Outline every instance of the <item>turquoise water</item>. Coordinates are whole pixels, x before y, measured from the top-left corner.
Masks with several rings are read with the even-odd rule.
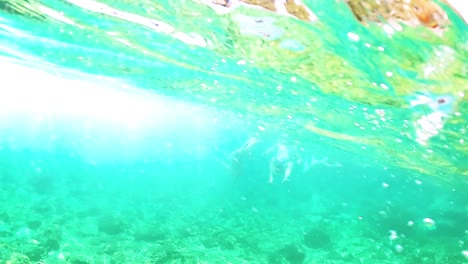
[[[0,166],[0,263],[430,263],[468,263],[468,161],[467,134],[468,26],[447,8],[452,24],[443,32],[403,26],[403,31],[386,32],[381,25],[362,26],[344,3],[337,1],[304,1],[319,18],[314,23],[243,5],[226,13],[221,7],[194,1],[139,1],[108,1],[46,0],[42,1],[0,1]],[[288,168],[292,171],[283,184]]]

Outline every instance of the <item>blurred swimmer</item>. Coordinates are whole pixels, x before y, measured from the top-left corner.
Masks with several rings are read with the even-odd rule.
[[[270,148],[267,152],[275,151],[273,152],[277,153],[270,159],[269,168],[269,179],[268,183],[272,184],[275,175],[279,174],[283,174],[283,179],[281,183],[283,183],[287,181],[291,173],[294,164],[290,157],[289,150],[287,146],[283,144],[278,144]]]
[[[443,128],[446,121],[454,111],[456,100],[455,96],[449,95],[435,95],[427,93],[420,93],[414,95],[410,100],[410,104],[413,108],[419,105],[424,105],[428,106],[431,111],[427,114],[423,115],[415,122],[416,134],[416,141],[422,145],[426,145],[430,138],[439,134],[440,130]]]
[[[328,167],[342,167],[342,164],[338,162],[330,163],[328,161],[328,157],[326,156],[321,159],[316,159],[314,155],[312,155],[312,157],[308,159],[306,159],[302,161],[303,165],[303,169],[302,172],[304,173],[308,172],[311,168],[317,165],[321,164]]]
[[[252,147],[258,143],[260,141],[255,138],[249,138],[242,146],[230,153],[229,158],[230,163],[229,165],[223,162],[226,168],[230,169],[231,173],[233,173],[236,178],[237,178],[241,175],[243,166],[244,166],[245,160],[247,157],[251,155],[251,151]]]
[[[238,162],[242,155],[249,153],[250,155],[250,150],[253,146],[259,142],[256,138],[249,138],[243,145],[234,151],[230,154],[231,160]]]

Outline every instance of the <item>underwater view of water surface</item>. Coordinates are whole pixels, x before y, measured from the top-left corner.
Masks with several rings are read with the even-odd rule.
[[[419,15],[420,25],[388,20],[383,16],[365,21],[353,5],[341,0],[267,1],[37,0],[0,0],[0,263],[72,263],[274,263],[468,263],[468,33],[468,27],[462,16],[443,1],[436,1],[449,22],[442,27]]]

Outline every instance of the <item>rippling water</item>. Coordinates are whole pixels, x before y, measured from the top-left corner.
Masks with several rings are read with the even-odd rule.
[[[0,155],[2,190],[0,237],[0,261],[20,264],[27,256],[31,262],[66,263],[466,263],[468,222],[467,156],[468,25],[452,11],[446,8],[451,24],[442,32],[420,27],[360,24],[343,1],[304,1],[318,18],[312,22],[245,5],[229,9],[204,1],[128,1],[46,0],[42,1],[0,1],[0,65],[3,73],[0,94]],[[281,185],[282,171],[276,174],[273,184],[266,184],[276,158],[280,159],[283,146],[293,167],[289,180]]]

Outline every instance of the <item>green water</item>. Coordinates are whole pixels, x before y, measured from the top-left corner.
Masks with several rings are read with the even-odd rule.
[[[319,18],[314,24],[249,7],[239,7],[226,14],[217,14],[213,8],[198,1],[84,1],[70,0],[0,1],[0,195],[0,263],[415,263],[468,263],[468,150],[467,146],[468,26],[447,9],[452,24],[440,35],[426,28],[406,28],[388,35],[380,25],[361,26],[342,1],[304,1]],[[286,164],[279,161],[284,146],[293,169],[287,181],[281,184]],[[271,164],[276,164],[273,184],[268,184]],[[251,147],[244,145],[249,139],[256,139]]]

